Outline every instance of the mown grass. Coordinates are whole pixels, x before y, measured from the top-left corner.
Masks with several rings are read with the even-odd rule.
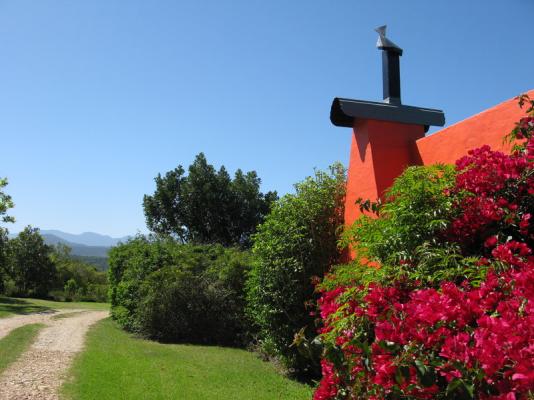
[[[288,400],[311,399],[311,388],[287,379],[277,374],[273,366],[260,360],[252,353],[243,350],[217,347],[165,344],[134,338],[120,329],[113,321],[107,319],[97,324],[89,331],[85,351],[78,356],[70,372],[72,378],[63,386],[63,394],[67,399],[83,400],[88,399],[160,400],[182,399],[193,400],[238,400],[243,399],[268,400],[283,399]]]
[[[16,314],[17,315],[51,311],[57,309],[78,309],[101,310],[109,310],[109,303],[77,302],[59,302],[39,299],[19,298],[13,298],[0,296],[0,318]]]
[[[0,318],[8,316],[15,314],[27,314],[46,311],[48,311],[51,309],[40,305],[35,304],[25,299],[21,299],[11,298],[0,296]]]
[[[6,336],[0,340],[0,374],[27,349],[35,339],[39,331],[45,325],[41,324],[29,324],[13,330]]]

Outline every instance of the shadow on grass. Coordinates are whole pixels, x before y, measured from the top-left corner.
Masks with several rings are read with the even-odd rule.
[[[54,311],[51,308],[34,304],[24,299],[9,298],[0,296],[0,316],[5,315],[13,314],[20,315],[24,315],[34,313],[41,313],[50,312]]]

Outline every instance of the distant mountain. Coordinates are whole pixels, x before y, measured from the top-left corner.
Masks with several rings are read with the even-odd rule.
[[[56,230],[39,230],[46,244],[51,245],[63,244],[67,246],[71,249],[71,257],[93,265],[101,270],[106,270],[109,268],[108,263],[108,252],[110,248],[116,245],[120,242],[126,242],[131,236],[116,238],[91,232],[87,232],[80,234],[72,234]],[[14,238],[18,234],[9,234],[9,238]]]
[[[64,232],[57,230],[42,230],[39,232],[43,235],[52,235],[61,239],[65,241],[70,242],[74,244],[79,244],[87,246],[95,246],[110,247],[114,246],[120,242],[120,240],[124,242],[128,240],[129,236],[118,238],[114,238],[106,235],[102,235],[97,233],[91,232],[86,232],[79,234],[72,234]]]
[[[83,244],[79,243],[75,243],[64,239],[53,234],[47,233],[43,233],[46,231],[41,231],[41,235],[44,239],[45,243],[51,245],[64,244],[71,248],[71,254],[73,255],[89,257],[108,257],[108,252],[111,246],[90,246]]]

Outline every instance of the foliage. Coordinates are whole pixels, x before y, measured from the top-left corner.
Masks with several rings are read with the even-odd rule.
[[[28,226],[20,232],[16,238],[10,240],[8,248],[10,276],[14,281],[18,295],[25,296],[33,296],[42,297],[46,296],[53,283],[56,271],[55,265],[50,258],[54,248],[45,244],[43,239],[39,233],[39,229]]]
[[[107,271],[109,268],[108,262],[108,258],[106,257],[94,256],[86,256],[80,255],[70,254],[70,258],[76,260],[80,261],[86,264],[93,266],[100,271]]]
[[[196,400],[214,399],[221,400],[249,399],[262,400],[277,400],[281,399],[306,400],[311,396],[311,388],[280,376],[272,365],[261,361],[255,354],[244,350],[225,347],[163,344],[135,338],[118,328],[113,321],[105,320],[95,325],[88,333],[85,349],[76,359],[64,386],[61,398],[81,400],[114,400],[118,399],[141,400],[179,399]]]
[[[347,241],[356,245],[358,256],[353,264],[336,268],[317,290],[321,293],[319,305],[323,325],[319,334],[324,345],[323,378],[315,394],[314,399],[510,399],[531,398],[534,394],[534,358],[532,346],[534,342],[534,227],[530,218],[534,212],[534,178],[533,101],[523,100],[530,104],[529,115],[520,121],[510,138],[520,141],[511,155],[493,151],[485,145],[457,161],[454,179],[445,171],[435,176],[436,167],[410,169],[394,185],[385,204],[379,207],[379,217],[374,220],[363,217],[352,230]],[[414,173],[436,177],[423,184],[409,177]],[[378,269],[368,268],[368,260],[380,264]],[[392,248],[388,254],[386,244]]]
[[[225,248],[219,245],[195,245],[183,244],[171,239],[146,238],[139,236],[124,244],[119,245],[110,251],[110,274],[112,313],[115,319],[125,328],[151,338],[167,341],[229,345],[242,345],[248,330],[248,325],[244,313],[244,283],[250,263],[250,254],[233,248]]]
[[[442,195],[444,190],[452,184],[455,175],[453,166],[437,165],[429,167],[410,167],[398,178],[393,186],[386,195],[386,200],[377,210],[381,218],[365,215],[357,220],[353,226],[344,234],[344,245],[351,245],[359,256],[380,260],[393,264],[401,262],[413,262],[414,253],[415,249],[425,242],[436,244],[440,239],[435,235],[446,226],[447,220],[451,213],[452,203],[451,199]]]
[[[225,246],[248,246],[251,234],[269,211],[270,205],[277,197],[275,192],[261,193],[259,189],[261,181],[255,171],[244,173],[238,169],[232,180],[223,165],[217,172],[212,164],[208,164],[204,154],[200,153],[189,167],[187,177],[182,165],[167,173],[163,178],[160,174],[155,178],[156,189],[153,195],[144,195],[143,206],[148,228],[157,234],[172,235],[184,242],[199,244],[221,244]]]
[[[297,193],[286,195],[274,204],[270,213],[253,238],[254,267],[248,285],[248,313],[259,329],[258,339],[264,352],[281,360],[290,373],[300,377],[314,377],[318,369],[318,353],[314,353],[313,344],[308,342],[314,337],[314,319],[306,305],[315,301],[312,280],[323,276],[331,265],[339,261],[337,242],[339,238],[339,229],[343,221],[343,211],[345,188],[345,171],[340,164],[332,166],[329,173],[317,171],[314,177],[310,177],[295,186]]]
[[[67,246],[59,245],[55,248],[46,244],[38,229],[28,226],[14,239],[8,240],[8,230],[0,226],[0,292],[8,295],[46,297],[51,295],[54,299],[73,300],[106,301],[108,288],[106,274],[97,272],[95,268],[80,261],[73,260],[70,255],[70,250]],[[3,188],[7,185],[7,179],[0,179],[0,221],[4,223],[14,221],[13,217],[7,215],[7,211],[14,206],[11,197],[3,192]],[[65,291],[70,292],[65,296]],[[72,281],[67,285],[68,280]]]
[[[14,206],[11,196],[4,193],[3,188],[7,186],[8,182],[6,178],[0,178],[0,212],[1,222],[6,223],[10,222],[14,222],[14,218],[8,215],[7,214],[8,210]]]
[[[8,230],[0,225],[0,293],[2,293],[4,288],[4,281],[8,272],[7,259]],[[14,218],[8,215],[7,214],[8,210],[14,206],[13,202],[10,196],[5,193],[3,189],[8,183],[6,178],[0,178],[0,222],[5,223],[14,222]]]
[[[73,298],[78,290],[78,286],[76,280],[75,280],[71,278],[65,283],[64,288],[65,293],[68,298]]]
[[[109,288],[107,278],[107,273],[100,271],[92,265],[86,263],[73,258],[70,253],[69,247],[61,244],[59,244],[54,247],[51,259],[56,267],[56,274],[50,295],[57,300],[106,302]]]

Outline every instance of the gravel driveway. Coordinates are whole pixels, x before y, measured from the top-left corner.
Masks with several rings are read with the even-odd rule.
[[[67,310],[63,310],[56,313],[36,314],[0,319],[0,338],[19,326],[35,323],[42,323],[47,326],[40,331],[36,340],[26,352],[14,363],[8,367],[0,377],[0,400],[58,400],[58,392],[75,355],[82,350],[86,333],[90,326],[109,315],[109,311]],[[66,313],[72,313],[74,315],[56,319],[51,316]]]

